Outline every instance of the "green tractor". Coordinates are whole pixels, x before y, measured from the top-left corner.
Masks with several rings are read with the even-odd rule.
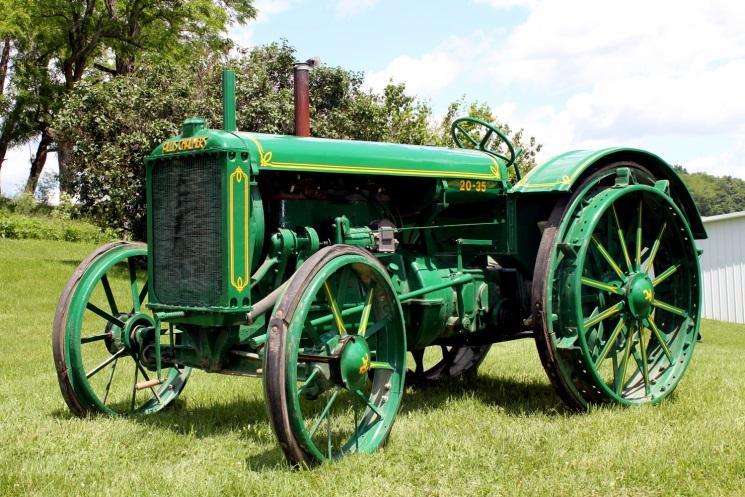
[[[661,402],[676,388],[692,357],[700,324],[701,278],[696,243],[707,236],[692,197],[672,168],[659,157],[641,150],[625,148],[567,152],[522,175],[515,165],[520,153],[499,128],[470,117],[452,123],[456,149],[309,138],[306,106],[296,108],[296,136],[282,136],[236,131],[234,75],[227,71],[224,77],[224,129],[206,129],[204,119],[187,119],[180,135],[162,143],[146,158],[148,243],[117,242],[100,247],[79,265],[62,294],[53,326],[54,357],[63,398],[75,415],[156,413],[174,401],[184,389],[192,369],[262,378],[269,421],[290,464],[305,465],[376,449],[387,439],[402,401],[405,377],[431,382],[474,373],[493,343],[522,338],[534,339],[543,365],[561,400],[571,409],[584,410],[595,404],[639,405]],[[307,105],[307,66],[296,67],[296,102]]]

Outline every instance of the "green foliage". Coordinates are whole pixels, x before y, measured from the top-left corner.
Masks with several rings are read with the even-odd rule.
[[[115,239],[115,234],[110,231],[103,232],[97,227],[87,222],[49,217],[21,214],[19,209],[15,213],[5,210],[0,210],[0,238],[13,239],[37,239],[61,241],[69,241],[95,243],[99,243]]]
[[[238,129],[290,135],[293,131],[293,66],[297,59],[294,49],[284,41],[244,51],[226,60],[207,53],[189,66],[171,66],[165,71],[157,59],[145,61],[130,75],[109,79],[86,79],[69,95],[55,121],[53,134],[58,143],[69,150],[66,177],[79,199],[81,211],[99,225],[143,239],[145,230],[144,169],[143,158],[161,141],[178,133],[180,122],[196,114],[206,118],[208,126],[218,128],[223,124],[220,92],[222,71],[226,67],[235,70],[238,75],[236,90]],[[426,103],[406,93],[405,85],[388,85],[381,95],[363,89],[364,74],[337,67],[318,66],[311,73],[311,134],[321,137],[417,144],[453,145],[449,135],[449,122],[466,104],[462,100],[451,107],[444,123],[433,124],[432,111]],[[526,144],[521,131],[514,133],[505,125],[501,126],[527,150],[522,162],[527,169],[534,163],[535,154],[540,148],[532,137]],[[471,104],[468,111],[492,121],[496,120],[487,105]]]
[[[688,173],[682,166],[675,166],[675,168],[691,192],[702,216],[710,216],[740,211],[745,211],[745,180],[729,176],[719,177],[704,173]]]
[[[0,38],[10,37],[15,38],[21,35],[26,28],[27,30],[30,19],[28,10],[26,7],[26,2],[22,0],[3,0],[0,4]]]
[[[111,240],[117,237],[112,230],[102,230],[98,227],[86,221],[74,219],[79,214],[69,195],[61,194],[59,204],[55,206],[39,201],[31,193],[25,192],[12,199],[0,197],[0,238],[15,239],[38,239],[64,241],[79,241],[97,243]]]
[[[33,214],[37,206],[37,202],[31,194],[25,192],[16,197],[14,204],[14,212],[23,215],[29,215]]]
[[[84,80],[67,100],[55,123],[57,141],[70,150],[65,179],[72,187],[80,201],[81,212],[102,226],[118,228],[122,231],[139,232],[143,229],[145,206],[142,191],[144,183],[144,171],[142,160],[158,142],[178,132],[177,123],[193,109],[196,97],[190,90],[189,71],[175,66],[169,73],[145,66],[131,76],[114,78],[108,81]]]

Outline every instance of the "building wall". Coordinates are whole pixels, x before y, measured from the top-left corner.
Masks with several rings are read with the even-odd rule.
[[[703,281],[703,318],[740,323],[745,323],[745,211],[718,216],[704,218],[704,222],[709,238],[705,240],[698,240],[697,245],[704,250],[701,260]]]

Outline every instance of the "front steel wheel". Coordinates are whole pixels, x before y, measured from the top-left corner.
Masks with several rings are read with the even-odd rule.
[[[688,223],[667,192],[667,182],[654,182],[642,168],[629,167],[596,175],[569,201],[559,205],[544,235],[536,269],[533,292],[536,339],[544,366],[563,400],[572,409],[585,409],[589,404],[610,402],[625,405],[656,403],[669,396],[678,384],[691,359],[699,328],[701,291],[698,255]]]
[[[296,273],[275,308],[270,322],[263,377],[268,414],[275,433],[289,462],[294,465],[310,465],[321,461],[339,458],[351,453],[370,453],[384,443],[392,427],[403,393],[406,345],[402,311],[392,284],[383,266],[368,253],[355,247],[336,245],[319,251],[306,261]]]
[[[161,381],[157,382],[144,357],[153,351],[139,349],[130,337],[155,323],[146,308],[147,290],[146,270],[147,250],[145,244],[128,242],[114,242],[98,248],[78,266],[62,292],[53,324],[53,355],[59,383],[64,400],[74,414],[81,417],[99,413],[113,415],[157,412],[175,400],[183,389],[190,374],[189,367],[172,367],[163,369]]]

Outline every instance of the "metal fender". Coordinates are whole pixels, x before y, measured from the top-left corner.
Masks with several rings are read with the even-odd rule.
[[[670,193],[676,203],[684,213],[688,220],[695,238],[700,239],[706,238],[706,233],[699,212],[687,187],[671,166],[658,156],[644,150],[629,148],[608,148],[600,150],[575,150],[554,157],[542,164],[535,167],[510,189],[510,193],[520,194],[558,192],[570,192],[584,173],[612,163],[628,161],[641,165],[650,170],[657,178],[669,181]]]

